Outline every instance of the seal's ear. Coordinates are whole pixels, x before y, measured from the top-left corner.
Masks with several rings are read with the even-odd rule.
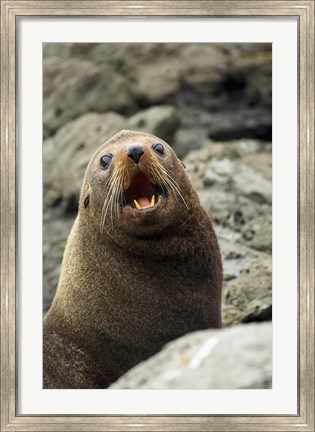
[[[89,185],[86,189],[85,194],[84,203],[83,201],[84,208],[87,208],[88,207],[90,203],[90,200],[91,190]]]
[[[186,169],[186,165],[178,158],[178,159],[184,168]]]

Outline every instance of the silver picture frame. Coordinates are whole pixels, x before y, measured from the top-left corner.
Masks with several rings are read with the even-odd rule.
[[[166,1],[162,0],[140,1],[62,1],[18,0],[14,1],[1,1],[1,192],[0,200],[1,254],[1,431],[156,431],[252,431],[293,431],[314,431],[314,225],[314,146],[314,1],[286,0],[268,0]],[[17,332],[19,316],[18,305],[18,276],[17,265],[18,243],[18,190],[17,186],[18,168],[17,65],[18,35],[17,29],[19,17],[39,17],[136,17],[144,19],[150,17],[192,17],[197,18],[210,17],[249,18],[258,17],[275,18],[296,17],[298,21],[298,222],[298,370],[298,413],[294,415],[102,415],[19,415],[17,408],[18,385],[17,376],[17,363],[18,357]]]

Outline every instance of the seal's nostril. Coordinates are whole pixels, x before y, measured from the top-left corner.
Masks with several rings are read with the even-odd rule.
[[[142,155],[144,152],[144,148],[143,144],[139,143],[134,143],[132,144],[128,144],[127,147],[126,151],[128,156],[133,159],[136,164],[138,164]]]

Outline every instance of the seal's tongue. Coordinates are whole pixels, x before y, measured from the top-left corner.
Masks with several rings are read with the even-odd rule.
[[[155,196],[153,195],[150,201],[147,197],[137,197],[137,199],[134,199],[134,201],[136,208],[141,209],[146,208],[153,207],[155,203]]]

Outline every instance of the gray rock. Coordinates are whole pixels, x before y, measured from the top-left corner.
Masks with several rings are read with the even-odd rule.
[[[250,140],[242,140],[229,143],[209,143],[201,149],[189,153],[184,160],[189,174],[199,194],[201,203],[213,219],[218,237],[223,259],[224,277],[222,315],[223,325],[228,326],[243,322],[269,320],[272,315],[272,285],[271,254],[272,245],[271,186],[271,156],[270,149],[262,142]]]
[[[250,271],[248,275],[244,275],[240,277],[227,282],[224,287],[223,293],[222,320],[224,326],[234,325],[241,322],[262,321],[267,321],[272,319],[272,279],[271,274],[256,268],[255,270]]]
[[[215,91],[222,79],[222,75],[224,76],[227,72],[228,64],[229,62],[228,57],[219,45],[211,44],[194,44],[183,45],[180,56],[180,61],[183,65],[180,69],[181,78],[187,88],[195,88],[199,90]],[[190,95],[186,95],[187,98]]]
[[[269,205],[261,205],[239,194],[239,192],[231,187],[231,182],[227,184],[227,188],[218,189],[216,186],[198,190],[201,202],[203,206],[208,212],[215,222],[225,227],[228,227],[239,232],[245,232],[246,228],[246,224],[261,215],[265,216],[271,213],[271,209]],[[244,242],[250,239],[244,235]]]
[[[270,275],[271,273],[271,254],[262,252],[253,249],[242,243],[241,239],[237,238],[238,232],[232,231],[232,235],[230,234],[231,230],[226,228],[225,231],[229,233],[229,237],[225,237],[220,226],[216,230],[220,240],[220,245],[221,251],[224,261],[224,268],[225,280],[230,280],[241,276],[247,274],[256,269],[266,272]]]
[[[110,66],[106,68],[102,68],[87,60],[72,58],[61,61],[58,57],[50,57],[44,60],[44,97],[43,101],[44,105],[44,136],[46,137],[54,133],[59,128],[68,122],[89,111],[101,112],[113,110],[121,112],[132,106],[133,102],[130,92],[129,86],[126,80],[123,76],[112,70]]]
[[[61,218],[56,215],[55,217],[50,213],[46,212],[44,216],[43,237],[43,312],[45,313],[49,308],[53,299],[58,284],[62,259],[67,239],[74,221],[74,217],[66,218]]]
[[[178,44],[174,43],[160,44],[155,43],[149,44],[120,43],[116,44],[44,44],[44,130],[45,136],[52,134],[67,122],[88,111],[101,112],[112,110],[130,114],[134,114],[141,109],[158,104],[171,104],[177,108],[183,129],[187,131],[191,128],[203,129],[205,135],[215,140],[227,140],[250,137],[267,140],[271,138],[271,44]]]
[[[258,152],[249,152],[243,155],[243,162],[247,165],[258,171],[262,176],[268,180],[272,181],[272,160],[271,147],[272,146],[268,147],[268,143],[264,143],[261,148],[262,152],[256,151]]]
[[[52,57],[58,57],[62,59],[69,57],[70,54],[71,56],[71,47],[74,45],[70,43],[43,43],[43,58],[46,60]]]
[[[253,44],[250,50],[248,44],[197,45],[193,44],[188,48],[182,49],[186,56],[183,62],[182,80],[184,84],[181,92],[176,95],[181,109],[182,124],[187,128],[201,126],[207,130],[207,135],[214,140],[220,141],[238,138],[254,137],[267,140],[271,138],[271,110],[266,107],[271,107],[271,86],[267,85],[271,77],[271,55],[270,46]],[[198,56],[202,50],[205,56]],[[195,65],[190,64],[195,60]]]
[[[234,188],[239,190],[241,194],[260,204],[266,203],[271,204],[272,196],[271,181],[267,179],[260,173],[256,170],[244,164],[240,164],[234,172],[233,177]]]
[[[211,141],[208,138],[201,148],[191,151],[190,152],[185,159],[185,163],[192,169],[202,161],[202,164],[206,164],[213,160],[217,160],[228,159],[233,161],[236,160],[241,160],[250,166],[256,168],[261,166],[263,167],[257,170],[269,179],[271,179],[270,172],[271,174],[271,148],[269,144],[265,142],[251,139],[244,139],[221,142]]]
[[[272,217],[271,213],[262,216],[258,216],[251,220],[241,227],[241,232],[243,233],[243,237],[247,244],[251,247],[258,250],[268,252],[271,254],[272,250]]]
[[[215,184],[226,185],[232,181],[231,176],[234,170],[234,163],[229,159],[225,158],[220,160],[214,160],[209,165],[205,171],[203,181],[205,186],[211,186]]]
[[[208,122],[208,136],[213,140],[218,141],[222,141],[245,138],[256,137],[260,139],[268,140],[271,139],[271,123],[272,119],[271,115],[271,111],[267,110],[264,108],[239,107],[239,110],[236,106],[234,111],[230,111],[229,109],[222,111],[214,112]]]
[[[240,325],[233,328],[220,330],[208,330],[191,333],[166,345],[163,350],[154,356],[130,370],[115,383],[110,386],[111,389],[254,389],[261,389],[272,388],[272,323],[256,324]]]
[[[215,143],[209,142],[203,148],[190,152],[184,160],[190,178],[200,194],[202,203],[212,216],[221,224],[243,225],[250,220],[262,215],[271,214],[272,189],[271,184],[271,153],[266,151],[266,146],[259,141],[247,140],[242,140],[229,143]]]
[[[113,113],[102,114],[92,113],[87,113],[72,122],[67,123],[55,136],[44,141],[44,156],[43,161],[44,183],[44,200],[46,205],[50,206],[54,206],[58,205],[60,209],[66,212],[71,212],[76,211],[78,200],[83,179],[86,168],[91,157],[100,145],[116,133],[125,128],[125,119],[120,115]]]
[[[175,130],[179,123],[179,120],[176,111],[174,107],[169,105],[165,105],[163,106],[155,106],[150,108],[146,110],[141,111],[136,114],[128,119],[127,124],[128,129],[142,131],[161,137],[167,142],[171,143]]]
[[[177,129],[172,146],[174,150],[179,158],[184,158],[190,151],[201,148],[208,141],[206,132],[204,128],[198,127],[192,127],[190,128],[181,128]]]
[[[134,94],[137,100],[143,105],[153,105],[163,103],[169,103],[172,97],[180,88],[179,73],[178,73],[180,66],[175,59],[164,61],[161,59],[157,59],[157,61],[147,65],[144,67],[140,64],[135,74],[137,80],[134,87]]]
[[[270,254],[257,251],[241,243],[241,239],[232,231],[232,236],[229,229],[225,229],[223,234],[222,229],[218,229],[219,242],[223,259],[224,278],[222,312],[222,321],[224,326],[234,325],[241,322],[260,321],[270,320],[272,316],[272,259]]]

